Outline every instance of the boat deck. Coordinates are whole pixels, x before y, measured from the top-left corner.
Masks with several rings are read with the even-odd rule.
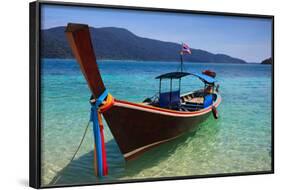
[[[202,90],[198,90],[190,93],[181,95],[180,100],[180,102],[176,104],[172,104],[168,107],[165,107],[168,109],[186,112],[192,112],[204,109],[204,96],[206,96],[206,95]],[[156,99],[156,101],[147,102],[143,102],[143,104],[157,107],[161,107],[159,104],[159,100]],[[215,101],[217,97],[214,93],[213,96],[213,101]],[[164,108],[163,106],[162,108]]]
[[[188,98],[184,96],[183,98],[182,96],[182,102],[184,103],[188,103],[186,102],[191,103],[203,104],[204,100],[204,97],[200,97]]]

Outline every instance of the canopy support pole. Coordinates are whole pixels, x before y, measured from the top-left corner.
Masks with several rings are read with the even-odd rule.
[[[181,65],[180,64],[181,69],[181,72],[183,72],[183,56],[181,51],[180,55]]]
[[[179,80],[179,93],[181,90],[181,77]]]
[[[161,80],[163,79],[160,79],[159,82],[159,97],[160,99],[161,89]]]
[[[172,77],[170,80],[170,104],[171,106],[172,93]]]

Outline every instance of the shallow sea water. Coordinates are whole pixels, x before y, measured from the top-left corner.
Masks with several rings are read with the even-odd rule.
[[[183,135],[177,139],[152,149],[136,159],[125,162],[111,133],[105,122],[105,133],[109,172],[109,176],[99,179],[94,176],[93,161],[93,140],[91,126],[84,142],[74,161],[68,163],[79,143],[89,118],[90,107],[89,102],[90,92],[75,60],[49,59],[42,59],[41,98],[41,115],[42,169],[41,176],[43,186],[54,185],[68,185],[82,183],[90,183],[109,182],[127,179],[140,179],[158,177],[184,176],[259,171],[271,170],[271,65],[245,64],[189,63],[185,64],[185,70],[199,72],[205,69],[216,70],[222,98],[222,102],[219,108],[219,119],[215,120],[212,116],[207,121],[201,124],[196,133]],[[176,70],[179,64],[175,62],[148,62],[126,61],[99,61],[100,70],[106,87],[115,98],[138,102],[158,92],[158,81],[154,79],[157,75]],[[203,86],[202,82],[193,77],[186,77],[182,82],[182,91],[191,91]]]

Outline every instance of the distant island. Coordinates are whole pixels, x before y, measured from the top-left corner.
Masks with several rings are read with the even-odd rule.
[[[264,60],[260,63],[263,64],[272,64],[273,61],[272,58],[269,58]]]
[[[113,27],[96,28],[90,27],[90,31],[97,59],[122,60],[131,60],[154,61],[179,61],[179,52],[181,48],[181,44],[174,43],[140,37],[134,34],[126,29]],[[41,30],[41,57],[46,58],[73,58],[73,56],[64,33],[66,27],[57,27],[48,29]],[[227,63],[246,63],[246,61],[223,54],[215,54],[199,49],[191,49],[192,54],[184,57],[185,61],[196,62],[204,62]]]

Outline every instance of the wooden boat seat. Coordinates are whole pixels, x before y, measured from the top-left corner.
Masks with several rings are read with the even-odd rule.
[[[184,103],[180,106],[186,109],[190,111],[194,111],[205,108],[211,105],[212,105],[213,101],[213,96],[214,95],[210,94],[203,97],[197,97],[190,100],[186,102],[182,102]]]
[[[202,97],[197,97],[190,99],[184,102],[188,102],[191,103],[203,104],[204,100],[204,98]]]

